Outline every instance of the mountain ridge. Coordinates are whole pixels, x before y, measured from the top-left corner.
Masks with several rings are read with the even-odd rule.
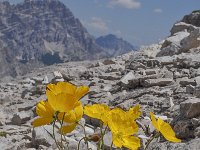
[[[101,36],[97,38],[96,39],[96,43],[100,46],[108,50],[108,51],[112,56],[116,56],[121,55],[125,53],[127,53],[131,51],[135,51],[136,49],[136,47],[135,47],[131,44],[122,38],[120,38],[113,34],[106,34],[108,35]]]

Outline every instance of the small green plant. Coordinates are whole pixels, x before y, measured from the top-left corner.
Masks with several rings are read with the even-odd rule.
[[[6,137],[8,133],[4,131],[1,131],[0,133],[0,137]]]
[[[192,13],[195,13],[200,12],[200,10],[196,10],[192,11]]]

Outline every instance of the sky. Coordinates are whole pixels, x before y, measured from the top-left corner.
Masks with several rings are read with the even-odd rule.
[[[137,46],[148,45],[159,42],[165,38],[170,35],[170,29],[172,28],[173,24],[182,19],[184,15],[186,15],[190,13],[194,10],[200,9],[200,0],[60,0],[71,10],[75,17],[79,19],[86,28],[91,35],[97,37],[108,34],[114,34],[126,40],[132,44]],[[23,1],[24,0],[8,0],[15,3]]]

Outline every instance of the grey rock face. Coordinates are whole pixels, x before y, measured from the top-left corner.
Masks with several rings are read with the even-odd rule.
[[[200,18],[200,11],[198,10],[196,11],[194,11],[190,14],[183,17],[182,22],[184,22],[188,24],[194,25],[195,26],[200,27],[200,20],[199,22]]]
[[[35,1],[31,0],[25,0],[24,2],[16,5],[12,5],[7,2],[0,2],[0,48],[0,69],[1,71],[0,76],[10,75],[15,76],[21,74],[23,74],[32,68],[41,66],[46,65],[51,65],[56,63],[60,63],[73,60],[98,59],[106,56],[110,56],[104,49],[99,46],[95,43],[95,39],[90,35],[77,18],[74,17],[72,13],[64,4],[57,0],[39,0]]]

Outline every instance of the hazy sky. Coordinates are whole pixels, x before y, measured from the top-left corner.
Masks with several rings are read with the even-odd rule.
[[[96,37],[107,34],[112,33],[122,37],[134,45],[146,45],[157,42],[166,37],[170,34],[170,30],[174,23],[181,19],[185,15],[190,13],[194,10],[200,9],[200,0],[60,0],[72,11],[75,17],[79,18],[84,25],[92,35]],[[12,2],[19,2],[23,0],[9,0]]]

